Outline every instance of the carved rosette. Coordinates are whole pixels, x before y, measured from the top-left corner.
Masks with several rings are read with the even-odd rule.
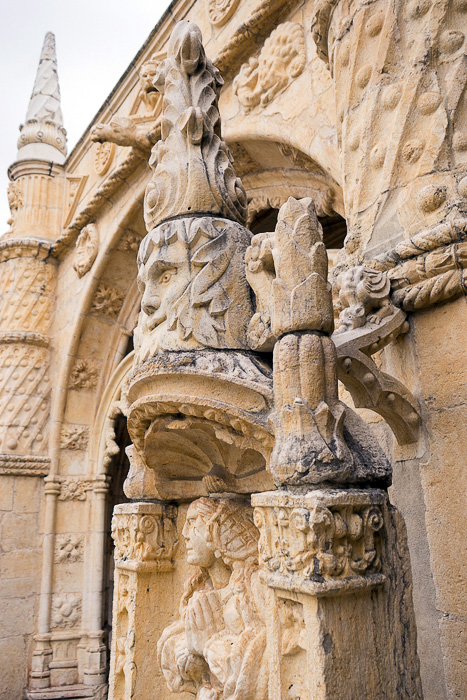
[[[348,593],[381,585],[386,578],[381,572],[382,543],[384,519],[384,506],[387,497],[382,490],[357,491],[316,490],[302,495],[280,491],[252,495],[252,502],[255,507],[255,523],[260,531],[259,554],[264,570],[268,571],[267,582],[271,587],[306,593],[317,596]]]
[[[134,571],[147,570],[168,571],[173,568],[173,558],[178,542],[175,521],[177,511],[174,507],[161,504],[147,503],[120,504],[115,507],[112,523],[112,535],[115,545],[115,550],[114,554],[117,568],[128,569]]]

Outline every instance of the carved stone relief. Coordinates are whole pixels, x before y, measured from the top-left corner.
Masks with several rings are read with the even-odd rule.
[[[106,317],[112,319],[116,319],[121,309],[124,299],[124,292],[118,287],[104,282],[100,282],[97,288],[90,307],[90,313]]]
[[[208,0],[208,16],[211,23],[216,26],[224,24],[234,13],[239,3],[239,0]]]
[[[81,277],[91,269],[97,255],[99,246],[99,234],[96,224],[92,223],[83,228],[76,242],[76,248],[74,257],[73,266],[79,277]]]
[[[278,26],[266,41],[262,50],[257,58],[252,58],[242,66],[238,75],[234,81],[234,91],[247,113],[259,104],[264,107],[272,101],[280,91],[287,87],[304,69],[306,61],[306,48],[304,31],[301,25],[291,22],[287,22]]]
[[[107,141],[105,142],[97,142],[94,147],[94,169],[96,173],[101,176],[105,175],[110,168],[115,151],[115,144],[111,142]]]
[[[22,188],[20,183],[13,181],[9,183],[7,194],[8,198],[8,202],[11,216],[7,223],[12,229],[14,226],[18,209],[23,205],[23,193]]]
[[[57,499],[63,501],[75,500],[84,501],[86,498],[87,493],[92,487],[92,482],[88,480],[83,479],[67,478],[62,481],[60,485],[60,491]]]
[[[70,373],[69,384],[69,388],[78,390],[82,389],[93,390],[97,385],[99,373],[99,367],[97,363],[91,360],[87,360],[83,358],[77,358]]]
[[[253,522],[252,509],[241,501],[227,498],[201,498],[191,504],[188,510],[183,533],[186,545],[188,563],[195,567],[193,575],[187,580],[180,604],[180,619],[165,629],[158,643],[158,660],[169,690],[173,692],[189,692],[204,700],[239,697],[241,691],[245,698],[260,700],[266,697],[269,677],[268,649],[266,644],[267,592],[259,576],[258,555],[258,532]],[[303,644],[300,625],[292,616],[288,619],[286,653],[292,653]]]
[[[67,562],[71,563],[83,561],[84,549],[84,536],[77,534],[56,534],[55,545],[54,563],[60,563]]]
[[[53,629],[58,628],[74,628],[79,626],[81,619],[82,600],[80,595],[69,593],[62,593],[53,595],[52,604],[52,619],[51,626]]]
[[[88,445],[89,437],[89,427],[82,425],[64,425],[61,430],[60,439],[60,444],[62,449],[75,450],[86,450]]]

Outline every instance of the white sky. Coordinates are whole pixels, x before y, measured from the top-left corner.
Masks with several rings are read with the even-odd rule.
[[[70,152],[169,4],[169,0],[58,0],[1,0],[0,5],[0,81],[3,106],[0,111],[0,124],[2,137],[0,144],[0,235],[8,229],[9,208],[6,194],[8,185],[7,168],[15,161],[19,126],[24,120],[35,77],[45,33],[50,30],[55,34],[64,125],[68,133],[68,153]]]

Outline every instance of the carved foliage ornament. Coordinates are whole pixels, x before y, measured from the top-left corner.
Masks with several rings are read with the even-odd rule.
[[[302,73],[306,63],[306,47],[304,31],[301,25],[291,22],[287,22],[278,26],[266,41],[258,57],[253,57],[241,67],[240,71],[233,84],[233,89],[239,100],[247,112],[260,104],[264,107],[272,101],[280,91],[287,87],[292,81]]]
[[[142,512],[131,512],[128,507],[126,512],[115,511],[112,521],[112,535],[115,545],[114,557],[117,563],[134,562],[156,562],[159,569],[167,570],[171,568],[174,554],[178,543],[176,528],[174,523],[175,511],[169,507],[165,512],[160,511],[152,513],[147,511],[151,506],[147,507],[143,505]]]
[[[84,548],[84,536],[75,534],[58,534],[56,537],[56,542],[54,559],[55,563],[69,562],[70,563],[79,562],[83,560]]]
[[[62,593],[54,596],[52,602],[52,628],[73,628],[78,626],[81,620],[81,615],[82,603],[81,598],[78,594]]]
[[[99,246],[99,233],[96,224],[92,223],[82,229],[80,234],[76,242],[76,247],[73,266],[79,277],[84,276],[91,268],[97,255]]]
[[[232,158],[225,143],[220,137],[220,117],[217,104],[220,87],[224,83],[219,72],[205,54],[200,30],[195,24],[181,21],[177,24],[170,38],[167,59],[160,64],[154,82],[155,87],[163,94],[161,140],[155,145],[149,162],[154,171],[153,177],[147,187],[145,197],[145,222],[149,231],[166,219],[173,216],[200,214],[217,214],[242,223],[246,220],[246,194],[232,167]]]

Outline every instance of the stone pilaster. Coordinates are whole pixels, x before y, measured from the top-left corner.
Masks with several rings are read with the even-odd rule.
[[[152,639],[155,647],[157,640],[157,606],[162,587],[157,584],[157,578],[161,573],[170,571],[173,567],[173,557],[177,544],[177,538],[175,522],[176,508],[160,503],[141,502],[117,505],[114,510],[111,533],[115,543],[115,580],[113,612],[113,629],[109,686],[109,699],[146,697],[142,693],[152,681],[154,660],[148,651]]]

